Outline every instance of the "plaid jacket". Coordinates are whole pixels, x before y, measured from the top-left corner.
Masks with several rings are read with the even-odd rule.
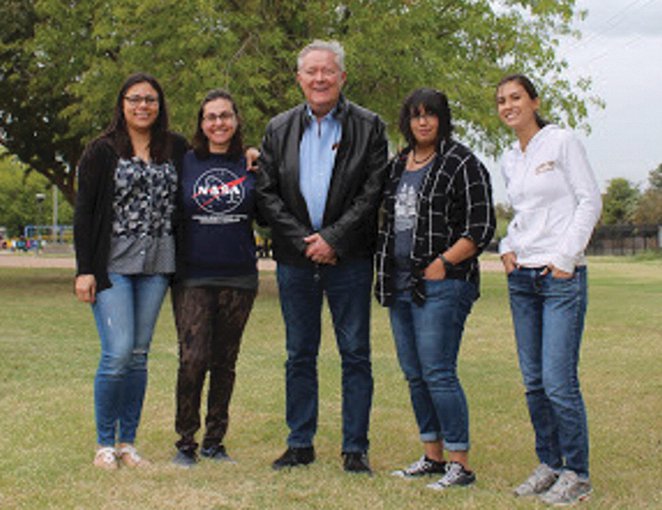
[[[478,255],[491,240],[495,229],[495,219],[489,173],[481,162],[469,149],[455,141],[442,141],[432,166],[425,177],[417,196],[417,217],[413,232],[413,241],[411,251],[411,266],[413,283],[412,296],[415,303],[422,304],[425,300],[425,282],[423,276],[425,268],[437,257],[461,238],[471,239],[480,250],[475,256],[460,263],[447,273],[447,278],[461,279],[479,285],[479,274]],[[377,300],[386,307],[390,304],[394,293],[393,282],[395,267],[394,254],[394,208],[398,184],[404,170],[409,149],[405,149],[390,162],[384,190],[377,252],[375,256],[377,275],[375,290]]]

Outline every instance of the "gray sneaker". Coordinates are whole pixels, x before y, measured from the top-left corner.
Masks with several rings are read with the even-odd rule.
[[[217,462],[224,462],[234,464],[237,462],[231,458],[227,453],[226,448],[222,445],[214,445],[209,447],[203,447],[200,452],[201,456]]]
[[[541,501],[547,504],[555,506],[568,506],[587,499],[592,491],[590,481],[586,478],[580,478],[574,471],[564,470],[560,475],[554,485],[546,492],[540,496]]]
[[[553,470],[545,463],[541,463],[525,481],[514,490],[515,496],[520,497],[535,496],[545,492],[555,483],[558,478],[558,473]]]
[[[446,471],[443,477],[433,483],[427,485],[427,488],[439,491],[442,491],[452,487],[458,487],[469,486],[475,483],[476,477],[474,472],[466,470],[460,463],[453,461],[446,463]]]

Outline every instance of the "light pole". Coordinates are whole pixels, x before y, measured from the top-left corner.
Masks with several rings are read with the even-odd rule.
[[[35,197],[38,207],[38,215],[36,228],[38,233],[38,243],[37,254],[41,253],[42,241],[42,236],[40,227],[39,222],[41,222],[43,217],[42,213],[43,205],[44,200],[45,202],[46,195],[43,193],[36,193]]]
[[[56,185],[52,185],[53,209],[53,223],[51,241],[54,243],[59,243],[61,239],[60,240],[58,225],[58,190]]]

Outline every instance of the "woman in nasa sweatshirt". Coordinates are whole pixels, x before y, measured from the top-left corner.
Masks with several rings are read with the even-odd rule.
[[[183,467],[190,467],[198,461],[195,435],[201,426],[200,413],[201,396],[207,372],[209,376],[205,430],[200,451],[202,456],[215,461],[231,461],[223,442],[229,423],[229,407],[235,380],[235,370],[242,334],[252,308],[258,285],[253,222],[256,211],[254,187],[255,173],[246,169],[239,112],[230,94],[222,90],[213,90],[207,94],[199,109],[196,132],[192,141],[193,149],[185,155],[180,176],[177,231],[177,266],[172,293],[173,307],[179,342],[179,365],[176,394],[177,405],[175,426],[179,439],[176,443],[177,452],[172,462]]]

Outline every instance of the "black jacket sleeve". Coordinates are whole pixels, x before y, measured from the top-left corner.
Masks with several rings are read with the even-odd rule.
[[[102,239],[103,222],[107,215],[106,206],[112,192],[109,186],[111,167],[116,159],[113,149],[107,141],[102,139],[91,142],[85,149],[77,166],[78,178],[78,184],[74,217],[74,238],[77,268],[76,274],[96,274],[95,269],[98,265],[99,245]]]

